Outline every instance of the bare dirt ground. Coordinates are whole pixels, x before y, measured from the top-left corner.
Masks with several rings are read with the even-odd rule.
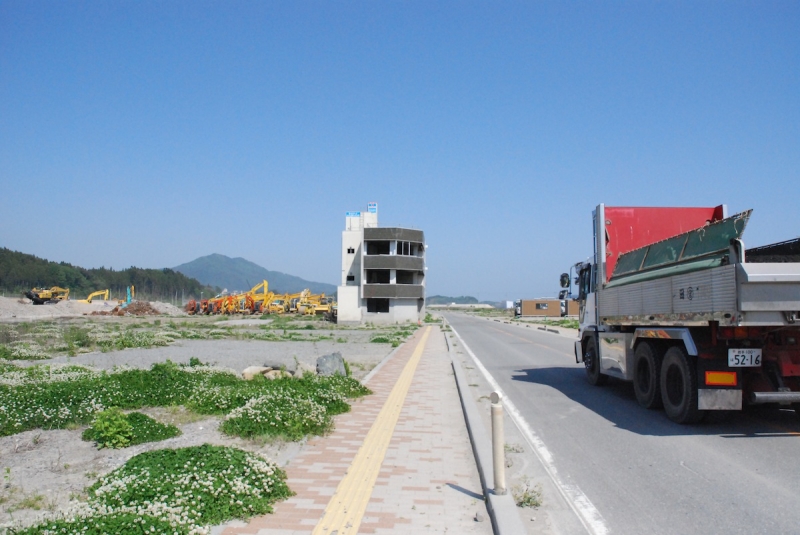
[[[86,495],[84,489],[100,476],[122,465],[134,455],[154,449],[182,447],[205,444],[226,445],[264,454],[284,467],[302,448],[304,443],[266,442],[227,437],[218,431],[220,418],[196,416],[179,407],[139,410],[160,421],[178,426],[182,432],[180,436],[161,442],[144,444],[117,450],[98,450],[93,443],[82,441],[81,434],[86,427],[60,430],[35,430],[0,438],[0,469],[4,478],[0,483],[0,534],[7,527],[22,524],[29,525],[39,518],[64,509]],[[170,360],[179,363],[188,363],[190,358],[197,357],[204,363],[227,367],[240,371],[251,365],[277,364],[293,371],[298,361],[314,366],[318,356],[337,351],[350,363],[353,376],[361,379],[393,350],[388,344],[369,343],[370,332],[343,329],[335,331],[334,340],[277,342],[246,340],[179,340],[170,346],[84,354],[73,357],[62,356],[47,360],[15,361],[22,365],[70,363],[109,369],[119,365],[148,368],[154,363]],[[117,303],[104,304],[101,300],[88,304],[69,301],[53,305],[31,305],[9,298],[0,298],[0,322],[71,320],[98,310],[111,310]],[[244,328],[253,327],[270,321],[252,318],[229,320],[224,323]],[[166,315],[185,315],[177,307],[162,303],[151,303]],[[119,322],[135,319],[109,316],[92,316],[91,321]],[[324,334],[324,330],[314,330],[314,334]]]
[[[22,321],[51,319],[84,316],[99,312],[109,312],[119,305],[115,300],[104,301],[95,299],[90,303],[82,303],[76,300],[67,300],[52,304],[34,305],[27,299],[22,297],[18,298],[0,297],[0,321]],[[180,308],[168,303],[154,302],[150,304],[161,314],[172,316],[179,316],[186,315]]]

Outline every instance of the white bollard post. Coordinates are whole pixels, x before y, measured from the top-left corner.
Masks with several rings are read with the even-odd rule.
[[[495,495],[505,495],[507,491],[505,475],[504,436],[503,409],[501,395],[497,392],[492,392],[490,396],[491,406],[492,437],[493,455],[494,489]]]

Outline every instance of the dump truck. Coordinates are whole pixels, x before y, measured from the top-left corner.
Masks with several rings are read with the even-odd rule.
[[[594,254],[561,275],[561,285],[579,305],[579,335],[575,345],[575,361],[584,364],[589,384],[602,385],[611,377],[632,382],[637,402],[646,409],[663,409],[671,420],[681,424],[697,423],[710,411],[738,411],[749,405],[762,404],[800,408],[800,238],[745,250],[742,234],[751,215],[751,210],[728,217],[726,206],[699,208],[612,207],[600,204],[593,212]],[[572,293],[572,284],[577,284],[577,295]]]

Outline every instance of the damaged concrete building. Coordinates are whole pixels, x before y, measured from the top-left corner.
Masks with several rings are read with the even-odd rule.
[[[342,233],[342,280],[338,290],[338,322],[343,323],[379,323],[416,322],[421,320],[425,313],[425,245],[424,234],[421,230],[398,227],[378,227],[377,203],[369,203],[367,212],[346,212],[345,229]]]

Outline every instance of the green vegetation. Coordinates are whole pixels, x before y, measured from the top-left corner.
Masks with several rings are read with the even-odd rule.
[[[143,443],[160,441],[180,435],[180,431],[177,427],[160,423],[146,415],[136,412],[125,414],[118,408],[114,407],[97,413],[90,427],[83,432],[82,436],[84,440],[96,442],[98,448],[121,448]]]
[[[370,342],[372,343],[387,344],[391,344],[392,347],[397,347],[417,329],[419,325],[413,324],[407,324],[405,325],[397,326],[393,329],[388,330],[380,334],[377,334],[371,337]]]
[[[36,526],[16,531],[20,535],[35,535],[50,533],[118,534],[169,533],[185,534],[203,532],[207,526],[220,524],[235,518],[243,519],[272,512],[272,504],[293,494],[285,483],[285,475],[275,464],[263,457],[233,448],[207,445],[178,449],[164,449],[143,453],[132,458],[123,466],[101,478],[88,489],[89,499],[79,510],[69,518],[45,522]]]
[[[525,480],[522,484],[514,486],[512,489],[512,493],[515,503],[518,507],[537,508],[542,505],[542,490],[540,485],[532,486],[529,480]]]
[[[6,436],[37,428],[54,429],[90,423],[97,413],[107,408],[136,409],[147,406],[165,407],[182,405],[199,414],[228,415],[221,429],[230,434],[251,437],[265,435],[296,439],[306,434],[321,434],[330,428],[332,415],[350,410],[346,399],[365,395],[371,392],[349,376],[319,377],[309,374],[299,378],[244,381],[232,370],[204,365],[182,366],[169,362],[153,365],[150,370],[124,369],[108,372],[77,366],[33,366],[25,368],[0,362],[0,436]],[[121,447],[126,438],[138,441],[136,433],[128,435],[123,426],[108,415],[109,422],[99,431],[115,437],[122,436],[112,447]],[[136,432],[137,421],[128,421]],[[150,431],[144,431],[145,438],[150,437]]]
[[[374,344],[390,344],[394,347],[397,347],[417,329],[417,325],[408,325],[399,327],[395,330],[376,335],[369,339],[370,342]]]
[[[256,330],[230,327],[220,323],[204,321],[199,318],[178,323],[171,321],[164,325],[158,319],[152,322],[136,320],[126,325],[102,321],[77,324],[62,324],[52,321],[0,325],[0,359],[40,360],[63,354],[73,356],[94,351],[104,352],[129,348],[148,348],[168,345],[179,339],[246,339],[270,341],[311,341],[334,340],[332,335],[306,332],[316,330],[315,326],[305,321],[281,320],[275,327],[272,323],[261,326]]]
[[[537,322],[545,325],[554,326],[573,329],[579,329],[579,321],[576,319],[559,319],[557,320],[544,320]]]
[[[0,248],[0,290],[10,294],[20,295],[33,287],[48,287],[57,286],[70,289],[70,297],[81,298],[99,289],[109,288],[114,298],[124,298],[128,286],[135,285],[137,297],[141,299],[168,300],[177,293],[181,295],[194,295],[199,296],[201,291],[209,295],[220,292],[220,288],[212,288],[169,268],[161,269],[145,269],[134,267],[118,271],[106,268],[86,269],[63,262],[57,263],[5,248]]]
[[[85,440],[94,440],[100,450],[104,447],[115,448],[122,448],[130,445],[133,437],[133,427],[128,420],[126,415],[117,407],[98,412],[95,416],[90,427],[83,433],[82,438]]]
[[[467,311],[471,314],[486,317],[506,318],[509,319],[513,318],[513,310],[509,309],[501,308],[477,308]]]

